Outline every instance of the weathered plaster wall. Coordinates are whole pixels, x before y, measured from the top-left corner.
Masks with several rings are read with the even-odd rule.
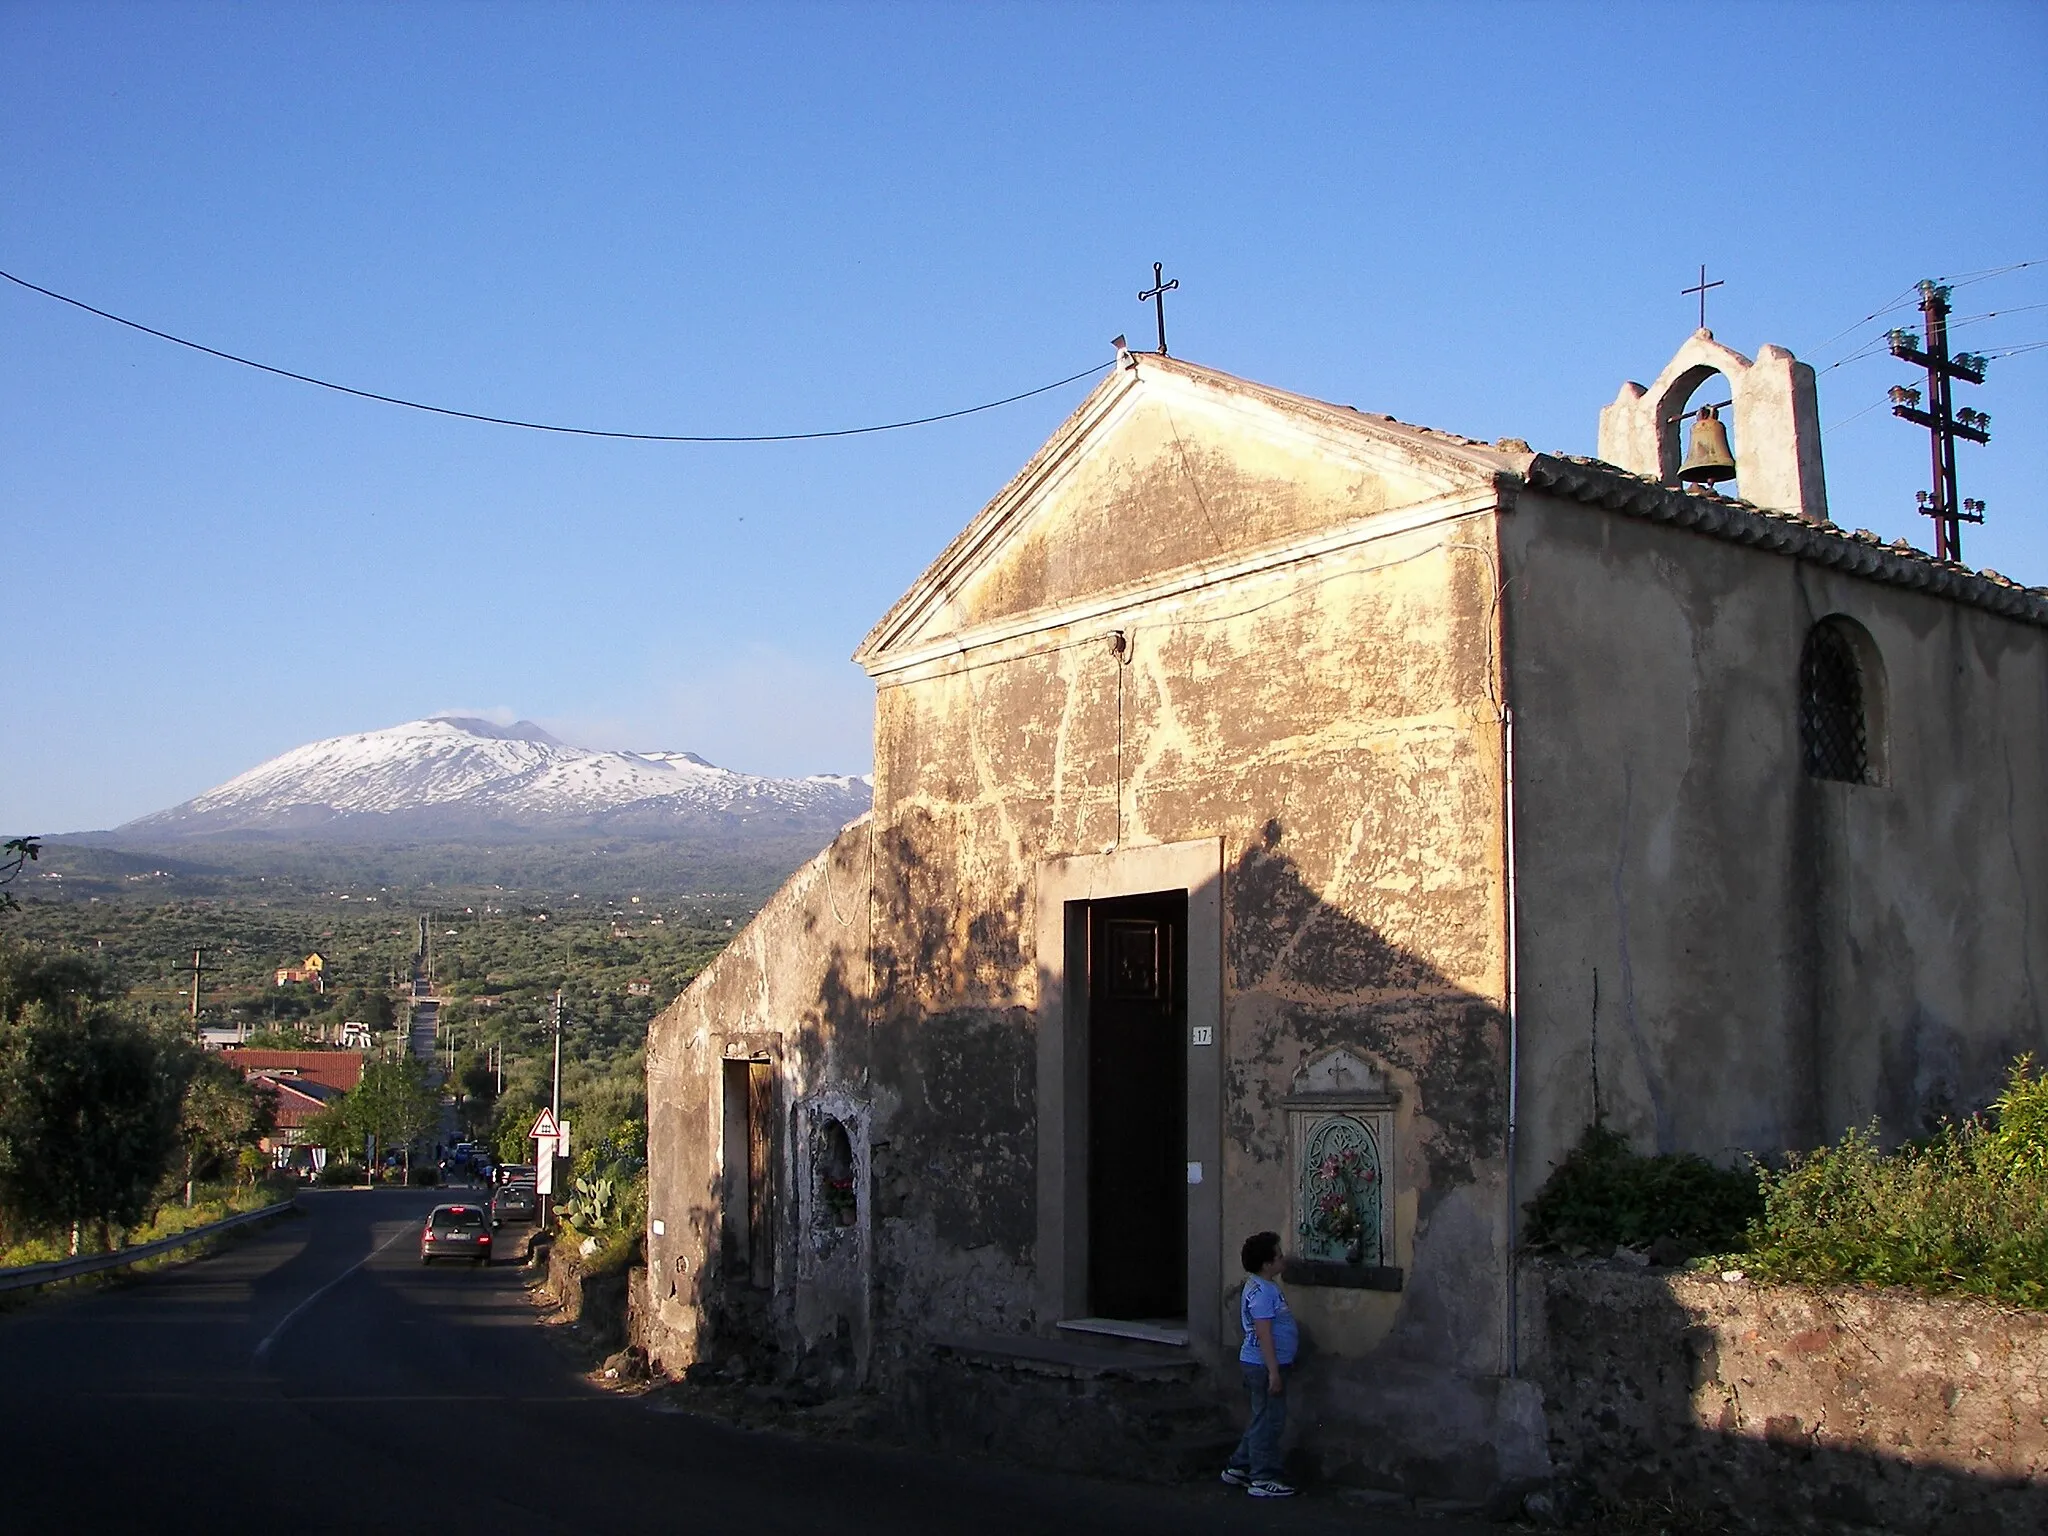
[[[796,1300],[786,1289],[777,1302],[750,1287],[744,1274],[721,1274],[721,1200],[724,1060],[764,1057],[777,1066],[780,1161],[775,1173],[781,1243],[773,1261],[778,1284],[794,1278],[805,1233],[793,1218],[807,1201],[788,1129],[796,1103],[824,1080],[862,1081],[867,1064],[864,998],[868,968],[870,825],[865,817],[842,831],[829,847],[798,871],[681,997],[654,1020],[648,1035],[649,1161],[648,1305],[651,1352],[670,1370],[680,1370],[725,1346],[759,1349],[794,1321]],[[851,1340],[865,1332],[865,1308],[841,1294],[831,1317],[809,1317],[814,1334]]]
[[[1262,1227],[1294,1237],[1287,1097],[1304,1065],[1341,1046],[1395,1095],[1388,1262],[1406,1272],[1400,1292],[1296,1287],[1295,1306],[1313,1343],[1296,1411],[1332,1468],[1425,1494],[1480,1490],[1542,1458],[1531,1406],[1502,1384],[1506,1242],[1503,839],[1491,465],[1447,467],[1443,440],[1408,428],[1379,443],[1348,422],[1278,423],[1170,389],[1130,410],[1066,467],[1004,544],[926,609],[903,665],[867,656],[878,682],[874,819],[799,876],[658,1024],[650,1057],[655,1214],[670,1227],[652,1246],[654,1305],[675,1340],[734,1311],[676,1279],[675,1260],[716,1270],[717,1056],[733,1036],[781,1060],[792,1104],[826,1089],[857,1094],[869,1108],[868,1362],[880,1377],[918,1366],[931,1335],[1049,1332],[1034,1303],[1037,974],[1042,962],[1033,887],[1041,860],[1219,838],[1223,862],[1222,1065],[1221,1294],[1210,1294],[1215,1331],[1233,1340],[1237,1242]],[[833,1324],[778,1296],[765,1319],[800,1356]],[[833,893],[868,914],[873,936],[830,915]]]
[[[1408,532],[1280,574],[1123,610],[1011,645],[976,651],[879,690],[877,744],[878,878],[897,883],[878,898],[878,1061],[938,1027],[982,1041],[983,1072],[1006,1060],[988,1041],[1013,1036],[1020,1065],[1033,1023],[1033,869],[1040,858],[1221,835],[1225,902],[1223,1269],[1235,1287],[1237,1240],[1265,1226],[1292,1235],[1285,1097],[1304,1063],[1339,1045],[1367,1060],[1397,1094],[1392,1262],[1408,1274],[1403,1293],[1296,1288],[1295,1307],[1320,1354],[1304,1372],[1302,1418],[1332,1468],[1429,1493],[1488,1484],[1503,1467],[1488,1460],[1501,1434],[1541,1456],[1531,1414],[1501,1403],[1504,1071],[1499,728],[1491,702],[1492,524],[1482,516]],[[974,1233],[1022,1266],[1031,1224],[1021,1138],[981,1165],[973,1194],[989,1207]],[[1044,1325],[1007,1292],[984,1296],[980,1327]],[[1211,508],[1234,503],[1218,460],[1200,482]],[[944,1187],[944,1169],[916,1170],[926,1188]],[[1016,1228],[995,1213],[1017,1193]]]
[[[1509,688],[1517,723],[1523,1095],[1522,1184],[1530,1192],[1592,1117],[1596,1059],[1604,1110],[1643,1147],[1717,1154],[1809,1145],[1877,1115],[1891,1135],[1917,1134],[1937,1117],[1981,1107],[2013,1054],[2048,1041],[2048,630],[1967,606],[1651,521],[1531,494],[1501,524],[1508,583]],[[1865,786],[1809,779],[1802,770],[1798,712],[1800,651],[1811,624],[1828,614],[1850,615],[1875,639],[1886,677],[1886,784]]]
[[[1527,1266],[1523,1293],[1530,1374],[1541,1383],[1557,1471],[1610,1499],[1662,1499],[1714,1509],[1743,1529],[2035,1533],[2048,1526],[2048,1317],[1972,1301],[1850,1289],[1820,1290],[1724,1282],[1715,1276],[1540,1263]]]
[[[1319,452],[1300,438],[1247,431],[1237,403],[1226,397],[1182,391],[1134,390],[1115,424],[1113,450],[1083,455],[1061,465],[1050,499],[987,568],[980,570],[953,595],[948,623],[959,630],[1094,599],[1199,562],[1223,562],[1352,524],[1370,515],[1423,502],[1438,488],[1425,473],[1386,463],[1360,474],[1357,463]]]

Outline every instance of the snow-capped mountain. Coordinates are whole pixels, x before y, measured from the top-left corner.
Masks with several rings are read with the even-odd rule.
[[[388,833],[411,836],[579,830],[647,835],[689,831],[817,831],[829,833],[868,809],[872,782],[863,776],[823,775],[794,779],[761,778],[716,767],[691,753],[598,751],[567,745],[530,721],[504,727],[479,719],[436,717],[298,747],[178,806],[128,823],[119,831],[179,836],[243,832],[359,837]]]

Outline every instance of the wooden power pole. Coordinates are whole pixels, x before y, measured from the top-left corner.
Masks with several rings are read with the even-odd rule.
[[[1894,415],[1930,431],[1932,490],[1918,494],[1919,510],[1935,522],[1935,559],[1960,562],[1961,524],[1983,522],[1983,501],[1958,497],[1954,443],[1959,439],[1981,445],[1988,443],[1990,417],[1971,408],[1953,410],[1950,387],[1955,380],[1979,386],[1984,381],[1987,359],[1975,353],[1949,354],[1949,288],[1929,280],[1919,283],[1926,346],[1910,331],[1895,329],[1887,336],[1892,356],[1926,370],[1925,409],[1921,390],[1900,385],[1889,392]]]

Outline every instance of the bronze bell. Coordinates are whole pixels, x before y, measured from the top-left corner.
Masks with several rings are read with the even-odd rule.
[[[1726,429],[1713,406],[1702,406],[1694,417],[1687,454],[1677,474],[1681,481],[1706,486],[1734,479],[1737,472]]]

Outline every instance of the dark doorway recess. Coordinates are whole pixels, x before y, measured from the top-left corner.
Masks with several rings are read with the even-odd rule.
[[[1188,901],[1185,891],[1091,902],[1087,930],[1088,1017],[1088,1263],[1090,1312],[1103,1318],[1161,1320],[1185,1318],[1187,1307],[1187,1054],[1186,953]]]

